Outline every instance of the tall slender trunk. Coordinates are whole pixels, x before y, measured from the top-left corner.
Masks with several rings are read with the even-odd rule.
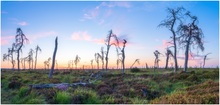
[[[36,71],[37,60],[37,56],[38,50],[36,50],[35,61],[35,69]]]
[[[97,68],[99,71],[99,63],[97,63]]]
[[[49,78],[52,78],[53,73],[55,64],[56,55],[57,51],[58,41],[57,42],[58,38],[59,37],[56,37],[55,42],[55,47],[53,55],[52,64],[51,69],[49,74]]]
[[[167,55],[165,68],[166,70],[168,68],[169,56],[170,55]]]
[[[189,49],[191,37],[189,37],[187,41],[186,49],[185,53],[185,57],[184,70],[182,71],[186,72],[188,67],[188,63]]]
[[[176,36],[175,34],[173,39],[174,41],[174,58],[175,66],[174,71],[175,73],[178,69],[177,55],[177,49],[176,40]]]
[[[106,71],[108,68],[108,57],[110,46],[111,45],[107,45],[107,50],[105,59],[106,61]]]
[[[19,61],[20,55],[20,50],[18,50],[17,53],[17,61],[18,71],[20,71],[20,59]]]
[[[124,53],[124,48],[122,49],[122,74],[125,74],[125,64],[124,61],[125,61],[125,53]],[[125,46],[124,46],[125,47]]]

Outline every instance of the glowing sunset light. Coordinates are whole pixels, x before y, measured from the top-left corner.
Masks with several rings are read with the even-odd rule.
[[[54,41],[57,35],[58,37],[58,48],[56,58],[59,69],[68,69],[68,62],[75,59],[77,54],[81,59],[77,66],[81,69],[90,69],[92,68],[90,60],[95,59],[94,53],[100,53],[102,47],[104,47],[104,51],[106,51],[105,41],[108,33],[112,29],[113,32],[119,39],[121,49],[123,45],[122,43],[123,39],[126,39],[128,43],[126,44],[125,51],[125,67],[130,69],[130,67],[136,59],[140,59],[140,64],[135,64],[134,67],[141,67],[145,68],[147,62],[148,67],[153,67],[155,57],[153,53],[156,49],[164,55],[159,57],[160,61],[159,66],[164,68],[166,60],[165,53],[167,47],[172,46],[169,42],[172,34],[166,27],[158,27],[161,21],[165,19],[167,15],[166,8],[174,8],[182,6],[187,10],[198,17],[199,22],[198,24],[201,28],[204,34],[204,44],[205,50],[202,52],[192,47],[189,56],[189,67],[200,67],[206,53],[212,53],[206,57],[207,59],[205,67],[211,67],[216,68],[219,64],[219,5],[218,1],[201,2],[197,1],[179,1],[175,2],[169,1],[141,1],[135,2],[129,1],[127,2],[123,1],[119,2],[113,1],[69,1],[62,2],[52,1],[30,1],[32,2],[24,1],[1,1],[1,68],[12,68],[10,61],[3,61],[3,54],[8,52],[8,48],[10,48],[15,41],[16,29],[21,28],[23,32],[29,40],[29,43],[24,45],[22,51],[21,58],[27,57],[31,48],[34,49],[38,45],[43,51],[38,53],[37,68],[41,70],[45,68],[44,62],[50,57],[52,58],[54,47]],[[111,46],[109,53],[109,69],[116,68],[117,54],[115,46]],[[179,66],[183,67],[184,63],[184,59],[185,49],[178,47],[178,51],[177,54]],[[175,63],[172,58],[168,64],[170,68]],[[92,67],[97,68],[95,60]],[[102,66],[100,59],[99,67],[101,70]],[[13,54],[15,61],[17,56],[18,55]],[[28,69],[28,64],[26,61],[26,69]],[[16,61],[15,68],[17,68],[17,61]],[[114,39],[111,43],[115,43]],[[121,64],[119,64],[119,68],[121,68]],[[76,68],[74,64],[72,68]],[[171,52],[174,49],[171,47]]]

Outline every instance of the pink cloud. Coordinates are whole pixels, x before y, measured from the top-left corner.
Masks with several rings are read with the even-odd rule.
[[[104,44],[105,43],[105,39],[93,39],[93,43],[94,42],[98,44]]]
[[[31,40],[35,40],[40,38],[52,36],[56,35],[58,34],[54,31],[48,31],[46,32],[42,32],[35,34],[31,35],[31,39],[30,37]]]
[[[80,31],[72,33],[71,38],[73,40],[83,40],[90,41],[91,40],[91,36],[85,31],[83,32]]]
[[[14,39],[14,36],[1,36],[1,46],[4,45],[8,45],[10,41]]]
[[[21,26],[27,26],[28,24],[28,23],[24,21],[22,22],[18,22],[17,24]]]

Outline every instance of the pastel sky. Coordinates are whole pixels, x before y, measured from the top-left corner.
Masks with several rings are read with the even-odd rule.
[[[167,15],[166,8],[175,8],[181,6],[199,18],[199,26],[203,30],[205,51],[204,52],[194,49],[193,52],[194,58],[190,57],[189,62],[189,66],[194,67],[199,67],[205,54],[210,53],[206,62],[206,67],[214,67],[219,66],[219,5],[218,1],[198,2],[200,1],[186,1],[182,2],[178,1],[138,1],[140,2],[124,1],[120,2],[114,1],[68,1],[64,2],[60,1],[38,1],[40,2],[32,1],[1,1],[1,68],[11,68],[11,63],[7,61],[3,62],[2,57],[4,53],[7,53],[7,50],[15,40],[14,38],[16,34],[16,28],[20,27],[23,31],[23,32],[30,41],[23,49],[22,57],[26,57],[30,49],[39,45],[42,50],[38,57],[38,68],[44,68],[44,64],[43,62],[52,56],[54,48],[54,41],[56,36],[58,36],[58,43],[57,60],[60,68],[68,68],[68,60],[74,60],[77,54],[81,59],[79,67],[83,65],[88,68],[90,67],[90,60],[95,59],[94,55],[96,52],[100,52],[101,47],[106,48],[104,41],[110,29],[112,29],[114,34],[116,34],[119,38],[123,38],[127,39],[128,43],[125,49],[126,57],[125,66],[129,68],[136,59],[140,59],[140,65],[136,64],[137,67],[144,67],[146,62],[150,66],[152,66],[155,58],[153,51],[157,50],[164,54],[168,44],[165,42],[170,41],[171,32],[164,27],[158,27],[161,21],[165,19]],[[109,54],[109,68],[116,68],[116,61],[117,57],[115,47],[111,47]],[[184,49],[178,49],[178,64],[183,67]],[[165,64],[165,56],[160,56],[161,61],[159,65],[164,68]],[[169,66],[173,63],[172,59]],[[96,64],[94,61],[94,67]]]

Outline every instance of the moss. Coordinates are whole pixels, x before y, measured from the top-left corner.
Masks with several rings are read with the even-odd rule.
[[[81,104],[97,104],[102,102],[100,101],[98,96],[96,92],[95,91],[81,88],[77,88],[74,92],[73,95],[73,99],[71,103],[76,104],[74,103]]]
[[[70,104],[71,100],[71,98],[70,94],[64,91],[59,91],[58,93],[57,91],[55,98],[54,96],[55,103],[60,104]]]
[[[142,71],[138,68],[132,68],[130,71],[134,73]]]

